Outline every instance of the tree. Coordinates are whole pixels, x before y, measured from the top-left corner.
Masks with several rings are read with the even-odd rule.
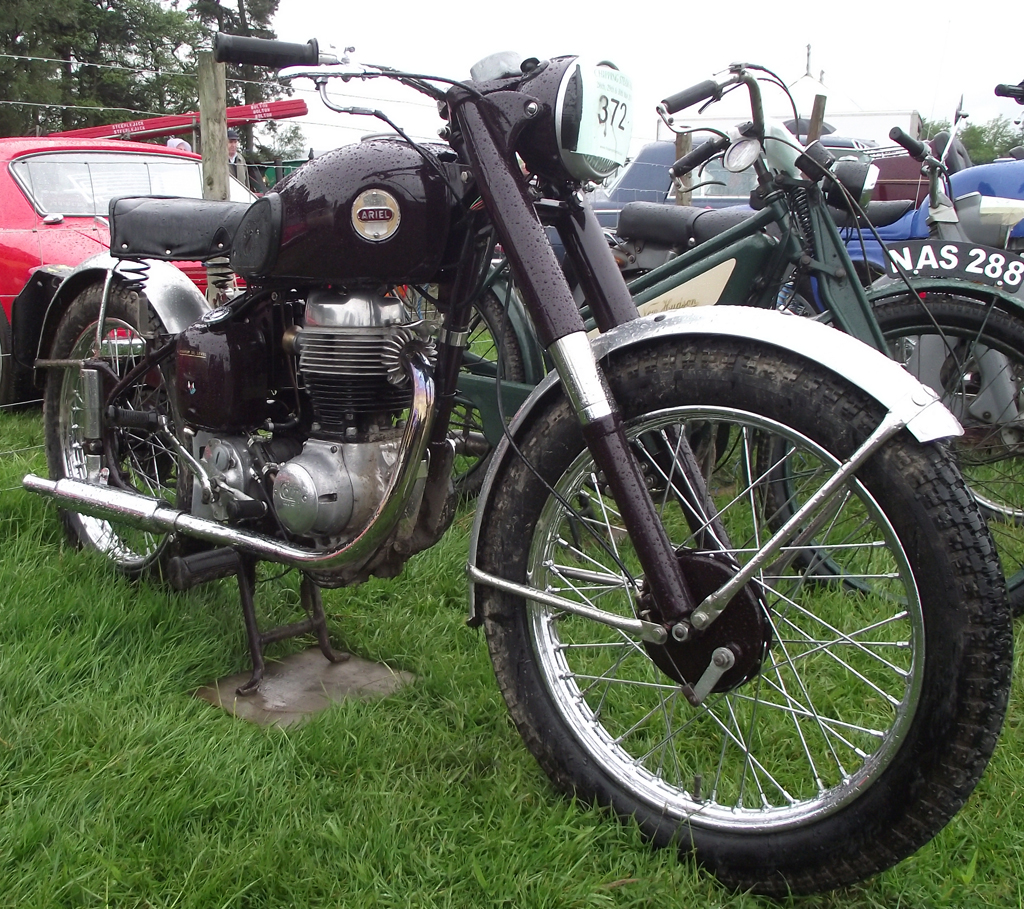
[[[1021,124],[1015,123],[1000,115],[983,125],[971,124],[959,130],[958,135],[974,164],[988,163],[999,157],[1005,157],[1013,147],[1024,144],[1024,129]],[[950,123],[944,120],[934,121],[922,120],[922,138],[934,138],[939,132],[950,129]]]
[[[270,26],[279,0],[236,0],[224,6],[219,0],[189,0],[188,8],[179,8],[179,0],[7,0],[2,0],[4,11],[0,19],[0,135],[28,135],[196,110],[196,50],[210,46],[213,31],[268,38],[277,36]],[[256,103],[292,93],[263,68],[228,67],[228,105]],[[268,123],[261,151],[269,157],[291,157],[305,145],[298,127]],[[253,152],[252,126],[245,128],[246,150]]]
[[[277,11],[279,0],[236,0],[224,4],[217,0],[192,0],[188,9],[208,30],[247,37],[276,38],[276,33],[271,27],[271,22]],[[292,89],[277,82],[274,74],[263,67],[229,65],[227,75],[228,105],[253,104],[285,94],[292,94]],[[255,150],[252,124],[242,128],[245,152],[249,155]],[[278,131],[275,123],[267,127],[272,137]],[[274,141],[271,150],[278,144]]]
[[[152,0],[50,0],[45,5],[31,0],[8,0],[0,31],[0,100],[8,102],[0,105],[0,135],[21,135],[96,125],[146,115],[181,112],[195,108],[194,48],[202,41],[203,29],[183,11]]]

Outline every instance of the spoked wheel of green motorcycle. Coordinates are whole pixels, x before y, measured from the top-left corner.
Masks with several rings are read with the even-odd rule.
[[[839,887],[880,872],[922,846],[959,810],[979,778],[994,747],[1007,702],[1012,645],[1005,591],[991,539],[953,461],[940,445],[921,445],[903,432],[877,451],[853,479],[825,504],[808,545],[793,541],[755,577],[756,602],[765,628],[752,674],[723,678],[697,707],[685,697],[686,665],[703,636],[659,646],[595,621],[479,584],[475,591],[498,681],[524,742],[555,784],[635,820],[656,843],[693,851],[726,885],[781,895]],[[767,439],[782,438],[782,456],[798,462],[802,488],[810,495],[879,423],[882,408],[821,367],[781,352],[723,338],[654,343],[612,356],[605,371],[685,574],[697,561],[680,476],[663,454],[679,438],[701,439],[708,489],[728,538],[728,552],[742,565],[770,535],[770,472],[759,472]],[[597,472],[567,401],[556,397],[521,428],[518,442],[544,482],[521,461],[509,458],[496,473],[495,496],[481,522],[476,564],[486,572],[635,620],[641,613],[644,578],[614,500]],[[842,571],[836,583],[808,583],[809,565],[824,555]],[[850,596],[848,579],[861,588]]]
[[[876,306],[875,313],[893,357],[938,393],[964,426],[964,436],[951,441],[962,472],[989,523],[1005,573],[1015,616],[1024,614],[1024,314],[999,309],[991,302],[940,294],[927,294],[923,300],[906,296]]]
[[[485,290],[475,303],[470,325],[468,342],[464,356],[463,370],[492,379],[497,376],[500,363],[501,379],[512,382],[524,382],[526,378],[522,351],[515,333],[506,322],[504,308],[492,290]],[[456,456],[453,477],[456,490],[461,498],[470,498],[478,494],[489,460],[491,445],[484,433],[484,427],[479,411],[468,403],[457,403],[450,422],[450,433],[456,444]]]
[[[106,362],[115,375],[123,377],[140,362],[147,345],[140,332],[140,307],[147,305],[144,298],[119,286],[112,289],[106,315],[105,330],[97,351],[97,329],[103,285],[87,287],[71,304],[57,327],[52,353],[53,359],[77,359],[96,358]],[[50,369],[44,393],[44,424],[47,459],[51,478],[88,479],[84,435],[84,390],[81,370],[73,368]],[[108,428],[107,449],[116,461],[117,472],[125,485],[145,494],[160,497],[175,505],[178,500],[177,456],[160,432],[137,428]],[[126,573],[136,575],[155,565],[164,553],[168,537],[72,512],[61,512],[65,528],[73,543],[100,551]],[[140,376],[116,402],[121,409],[171,415],[167,384],[171,382],[173,358]],[[103,376],[104,395],[113,390],[113,377]]]

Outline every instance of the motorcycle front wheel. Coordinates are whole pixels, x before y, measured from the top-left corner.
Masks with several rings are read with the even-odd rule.
[[[1005,592],[991,537],[953,462],[940,445],[921,445],[905,432],[888,441],[828,503],[802,558],[800,542],[792,543],[755,576],[765,631],[759,669],[691,706],[675,666],[685,662],[689,643],[656,645],[621,630],[478,583],[475,592],[500,688],[526,745],[559,788],[633,819],[653,842],[691,852],[728,886],[780,895],[836,888],[866,878],[902,860],[934,836],[961,807],[988,764],[1008,699],[1012,644]],[[833,374],[783,351],[726,339],[659,342],[617,354],[604,368],[667,533],[686,572],[696,546],[670,453],[681,438],[691,439],[735,563],[744,564],[772,533],[773,470],[764,453],[775,449],[798,466],[803,493],[812,494],[881,422],[881,406]],[[550,401],[518,434],[523,459],[507,458],[498,472],[477,545],[477,567],[503,578],[632,619],[642,616],[643,575],[613,497],[595,467],[567,400]],[[816,568],[824,554],[839,569],[831,585]]]
[[[122,379],[140,364],[148,347],[142,333],[140,308],[148,305],[145,297],[122,286],[112,286],[102,336],[97,344],[97,332],[102,296],[102,283],[89,286],[74,299],[59,322],[51,352],[52,360],[100,360],[109,368],[102,375],[104,397],[113,390],[117,377]],[[123,487],[179,505],[177,455],[162,432],[151,428],[105,425],[104,465],[109,472],[109,484]],[[43,408],[45,443],[50,479],[89,479],[84,425],[84,389],[81,369],[71,367],[51,369],[46,380]],[[125,573],[134,576],[155,567],[166,553],[169,536],[63,510],[60,517],[72,543],[99,551]],[[173,357],[142,373],[112,403],[122,410],[169,417],[174,425],[168,388],[173,385]],[[158,319],[150,314],[150,333],[161,331]]]

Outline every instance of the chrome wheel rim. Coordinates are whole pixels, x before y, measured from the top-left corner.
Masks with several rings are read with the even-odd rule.
[[[905,554],[890,523],[867,490],[854,480],[833,502],[833,514],[808,547],[812,563],[824,552],[842,569],[843,580],[855,575],[863,588],[852,594],[845,583],[829,585],[796,558],[775,575],[770,568],[759,575],[773,636],[759,675],[730,693],[714,694],[696,709],[683,698],[679,685],[658,670],[640,641],[622,632],[534,603],[528,604],[529,627],[536,657],[556,709],[595,764],[640,800],[673,817],[716,829],[782,830],[832,813],[858,797],[888,766],[913,719],[922,686],[924,626],[919,595]],[[736,558],[743,563],[772,532],[764,488],[770,469],[758,467],[758,447],[773,435],[786,441],[776,448],[801,469],[786,472],[802,501],[834,471],[838,461],[811,440],[773,421],[733,409],[693,407],[648,414],[628,424],[627,432],[646,471],[672,544],[686,546],[691,535],[676,505],[679,477],[663,456],[682,432],[707,424],[730,429],[709,434],[730,448],[699,452],[709,489],[729,533]],[[584,515],[572,518],[554,496],[545,503],[531,542],[527,575],[532,586],[635,618],[642,578],[613,501],[603,489],[588,452],[582,453],[554,487]],[[607,550],[593,542],[592,530],[603,538]]]
[[[116,434],[121,471],[127,483],[141,493],[163,499],[173,504],[176,499],[176,455],[157,434],[140,431],[121,430]],[[159,554],[166,536],[79,514],[76,519],[86,540],[96,549],[128,570],[139,570],[152,563]],[[88,478],[83,432],[83,391],[80,371],[68,368],[64,370],[59,401],[60,448],[65,477],[84,481]],[[145,342],[133,326],[124,321],[108,318],[99,356],[121,377],[138,364],[144,354]],[[119,406],[129,409],[167,411],[167,396],[159,370],[153,370],[153,374],[138,382],[120,402]],[[91,324],[78,336],[69,353],[69,359],[86,359],[95,356],[96,324]]]

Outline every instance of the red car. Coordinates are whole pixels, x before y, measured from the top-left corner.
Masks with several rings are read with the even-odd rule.
[[[19,320],[19,334],[31,335],[33,325],[41,324],[44,309],[59,282],[62,271],[108,249],[109,233],[107,223],[108,203],[112,197],[134,195],[202,196],[201,156],[156,145],[116,140],[56,138],[0,138],[0,395],[0,404],[9,402],[16,395],[11,327],[13,302],[24,291],[31,300],[32,317]],[[37,336],[17,338],[19,364],[33,359]],[[179,263],[179,267],[201,287],[205,287],[205,272],[199,263]],[[256,198],[232,180],[231,197],[239,202]]]

